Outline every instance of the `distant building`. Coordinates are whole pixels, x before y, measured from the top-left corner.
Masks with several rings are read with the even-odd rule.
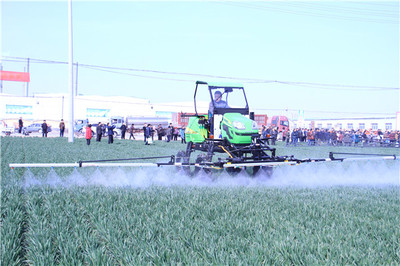
[[[170,122],[174,121],[175,114],[180,113],[195,113],[193,101],[181,102],[159,103],[151,103],[148,99],[144,99],[124,96],[95,96],[80,95],[75,97],[74,108],[75,109],[74,116],[75,121],[88,119],[90,123],[107,122],[111,116],[134,117],[161,117],[168,118]],[[31,122],[39,122],[45,120],[54,127],[58,127],[58,123],[63,118],[68,126],[68,114],[69,110],[67,94],[38,94],[29,97],[6,94],[0,94],[0,120],[6,121],[9,126],[17,126],[19,117],[23,117],[27,125]],[[291,128],[301,127],[308,128],[363,129],[400,130],[400,111],[397,114],[390,116],[357,117],[353,118],[301,119],[289,118]],[[197,112],[205,114],[208,112],[209,102],[200,101],[196,103],[197,105]],[[263,114],[271,118],[274,114],[264,110],[258,113],[255,109],[257,115]]]
[[[29,97],[24,97],[5,94],[0,94],[0,119],[15,123],[22,116],[24,121],[39,121],[46,120],[50,123],[57,123],[62,119],[67,122],[69,109],[67,96],[62,94],[39,94]],[[154,116],[155,112],[149,100],[130,97],[112,96],[76,96],[74,102],[74,119],[87,119],[91,122],[95,123],[100,122],[106,122],[110,116],[116,115],[133,116]]]
[[[382,117],[368,117],[346,118],[340,118],[318,119],[305,119],[303,127],[308,128],[316,128],[333,129],[340,130],[338,129],[349,130],[353,129],[356,130],[360,129],[377,130],[379,129],[384,130],[399,130],[400,125],[397,121],[396,116],[386,116]],[[296,123],[293,124],[297,127]]]

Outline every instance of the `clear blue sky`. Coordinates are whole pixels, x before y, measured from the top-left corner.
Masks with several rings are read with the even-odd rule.
[[[242,82],[245,86],[250,105],[261,112],[270,113],[269,109],[299,109],[309,111],[359,113],[394,113],[399,110],[399,90],[387,90],[383,88],[399,88],[399,1],[369,1],[307,1],[232,2],[174,1],[73,1],[74,62],[79,62],[78,90],[81,95],[120,95],[146,98],[153,102],[192,101],[195,80],[210,80]],[[1,1],[1,51],[3,70],[24,71],[25,62],[12,62],[14,57],[50,60],[68,62],[68,1],[16,2],[12,1]],[[30,65],[31,81],[29,85],[30,95],[37,93],[68,93],[68,70],[65,64],[36,63],[32,61]],[[97,65],[132,69],[195,74],[189,75],[108,69],[107,72],[93,69],[83,65]],[[23,95],[25,84],[13,82],[3,82],[3,92]],[[314,83],[290,85],[281,82],[299,82]],[[336,84],[335,89],[317,84]],[[345,87],[341,85],[351,85],[357,87]]]

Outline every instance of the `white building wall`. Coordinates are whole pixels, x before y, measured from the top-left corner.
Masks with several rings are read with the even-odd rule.
[[[77,96],[75,99],[75,112],[74,116],[75,120],[80,119],[89,119],[90,123],[105,122],[112,116],[118,116],[153,117],[158,116],[172,118],[172,114],[181,112],[186,113],[194,113],[194,105],[193,101],[169,103],[161,103],[151,104],[149,100],[130,97],[116,96],[112,97],[96,96]],[[45,120],[54,127],[58,127],[59,120],[63,118],[68,125],[68,99],[66,95],[60,94],[42,94],[31,97],[23,97],[6,94],[0,94],[0,120],[5,120],[9,126],[16,126],[19,117],[23,117],[26,126],[32,122],[40,122]],[[364,123],[367,130],[373,128],[373,124],[377,124],[378,129],[386,130],[386,124],[391,124],[392,130],[400,130],[400,112],[390,117],[356,118],[326,119],[313,120],[305,119],[303,127],[310,128],[312,120],[315,128],[319,127],[326,128],[332,127],[336,129],[340,128],[339,123],[342,129],[348,129],[348,123],[353,124],[353,129],[359,129],[360,123]],[[208,113],[209,102],[197,102],[197,111],[200,113]],[[291,122],[291,127],[297,127],[297,123]]]
[[[76,119],[89,119],[89,122],[105,122],[109,117],[114,116],[155,116],[155,111],[152,105],[148,100],[129,97],[111,97],[89,96],[77,96],[76,102],[75,115]]]
[[[11,95],[0,94],[0,119],[5,121],[11,126],[16,126],[19,118],[23,117],[24,125],[28,125],[33,122],[40,122],[45,120],[54,127],[58,127],[58,123],[63,118],[68,126],[68,99],[66,95],[58,94],[42,94],[31,97],[23,97]],[[149,100],[130,97],[121,97],[85,96],[76,96],[74,104],[74,116],[75,120],[80,119],[89,119],[90,122],[107,122],[110,116],[155,116],[155,111]]]
[[[2,94],[0,97],[0,119],[5,120],[11,126],[16,126],[19,118],[22,117],[25,125],[29,125],[31,123],[36,121],[40,122],[44,120],[49,121],[52,125],[51,121],[58,121],[61,119],[63,110],[63,97],[22,97]]]
[[[399,130],[399,123],[396,123],[396,119],[393,115],[393,117],[387,117],[365,118],[353,118],[331,119],[309,120],[305,120],[305,127],[310,128],[312,127],[312,124],[314,124],[314,128],[321,128],[328,129],[333,128],[337,130],[340,129],[350,129],[352,124],[352,129],[356,130],[361,129],[370,129],[377,130],[375,129],[388,130]]]

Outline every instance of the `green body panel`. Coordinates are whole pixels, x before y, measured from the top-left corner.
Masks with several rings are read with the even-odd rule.
[[[226,113],[223,117],[221,124],[221,135],[223,139],[225,138],[234,144],[251,144],[251,136],[258,133],[257,127],[254,128],[253,126],[255,122],[239,113]],[[190,117],[188,124],[185,131],[185,138],[186,142],[203,143],[208,136],[207,131],[203,124],[199,124],[199,120],[204,118],[194,117]],[[235,122],[239,122],[242,128],[235,127]]]
[[[231,143],[236,144],[251,144],[251,136],[258,133],[257,127],[253,127],[254,121],[238,113],[226,113],[223,117],[221,124],[221,132],[222,138],[227,138]],[[240,122],[244,127],[239,129],[234,126],[234,122]]]
[[[185,138],[186,142],[201,143],[203,143],[208,136],[207,131],[203,124],[199,124],[200,117],[190,117],[189,120],[188,125],[185,130]],[[208,117],[204,118],[208,120]]]

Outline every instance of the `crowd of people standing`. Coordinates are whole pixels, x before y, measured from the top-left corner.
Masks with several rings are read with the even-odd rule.
[[[374,146],[385,146],[400,147],[400,131],[396,130],[389,130],[383,131],[379,129],[375,130],[360,129],[356,130],[352,129],[343,129],[339,130],[331,129],[315,129],[295,128],[292,130],[287,129],[283,132],[279,132],[277,127],[267,127],[263,125],[261,131],[261,138],[269,145],[276,145],[276,141],[281,140],[288,145],[296,146],[301,143],[305,143],[310,146],[328,145],[355,146],[363,145]],[[153,144],[155,138],[159,141],[165,141],[167,142],[176,141],[180,138],[181,143],[186,143],[185,138],[185,127],[175,127],[171,122],[166,128],[160,124],[157,126],[145,123],[143,127],[138,130],[133,123],[128,126],[124,124],[119,128],[121,135],[121,139],[125,139],[126,133],[129,133],[129,139],[136,140],[135,133],[143,132],[144,141],[145,145]],[[102,137],[107,137],[109,145],[114,142],[115,131],[115,126],[109,123],[105,124],[100,122],[96,125],[87,124],[86,128],[85,137],[87,141],[87,145],[90,145],[90,140],[95,134],[96,138],[96,142],[101,142]],[[42,137],[47,137],[49,127],[45,119],[41,125],[41,131]],[[60,137],[64,137],[65,124],[62,118],[59,123]],[[21,133],[24,127],[22,116],[18,122],[18,132]]]
[[[386,146],[399,147],[399,140],[400,132],[395,130],[388,130],[384,131],[380,130],[374,130],[360,129],[356,130],[352,129],[351,130],[319,129],[320,128],[312,129],[296,128],[292,130],[286,130],[282,132],[282,141],[289,145],[297,146],[300,143],[305,143],[310,146],[329,145],[335,146],[339,145],[344,146],[357,146],[361,145],[368,146]],[[263,139],[273,140],[273,146],[278,136],[277,129],[263,127],[262,132]]]
[[[178,128],[173,126],[171,122],[165,129],[160,123],[157,127],[151,124],[145,123],[140,131],[143,132],[143,138],[145,145],[149,145],[153,143],[155,139],[168,142],[174,141],[178,141],[178,138],[180,138],[181,143],[186,143],[185,138],[185,127]],[[85,139],[91,139],[94,134],[96,135],[96,141],[100,142],[103,136],[108,136],[108,143],[111,144],[114,142],[115,126],[108,123],[106,125],[99,122],[96,126],[95,132],[92,128],[92,125],[88,124],[86,128]],[[128,127],[124,123],[119,129],[121,133],[121,139],[125,139],[126,133],[129,133],[129,140],[131,139],[136,140],[135,134],[138,131],[134,124],[132,124]],[[90,145],[90,141],[87,141],[88,145]],[[87,132],[90,131],[90,133]]]
[[[166,142],[175,141],[177,141],[179,136],[181,139],[181,143],[186,143],[185,138],[185,128],[183,127],[180,128],[174,127],[171,122],[166,128],[163,128],[161,124],[160,124],[156,127],[150,124],[145,123],[143,127],[144,139],[145,144],[147,145],[153,142],[154,140],[155,134],[157,134],[157,138],[160,142],[164,138]]]

